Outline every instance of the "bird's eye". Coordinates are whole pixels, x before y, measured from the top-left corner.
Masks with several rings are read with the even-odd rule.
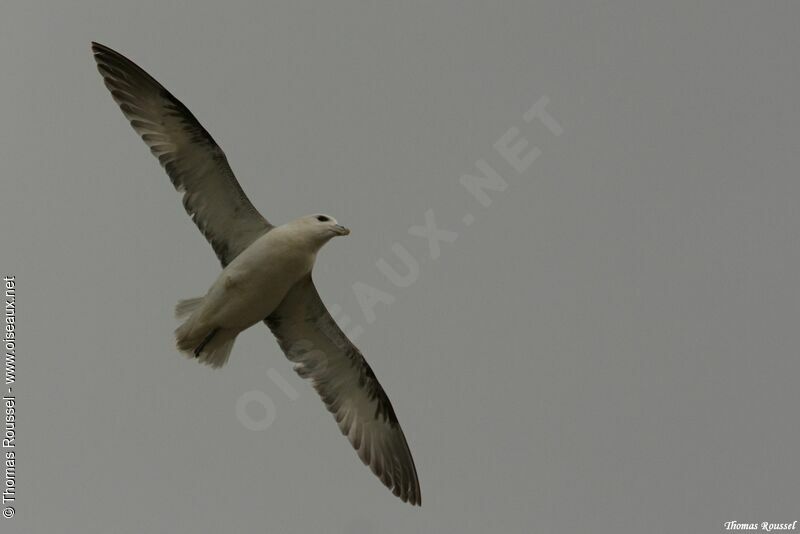
[[[326,222],[330,220],[327,216],[321,215],[317,217],[317,220],[321,222]]]

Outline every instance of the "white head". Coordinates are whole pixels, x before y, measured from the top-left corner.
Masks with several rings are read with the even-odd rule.
[[[328,215],[322,214],[314,214],[302,217],[288,223],[295,231],[299,231],[303,238],[309,241],[318,248],[323,245],[332,238],[338,236],[345,236],[351,233],[349,229],[339,224],[337,220]]]

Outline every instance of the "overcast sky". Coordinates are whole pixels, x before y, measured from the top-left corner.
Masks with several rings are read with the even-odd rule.
[[[800,518],[800,388],[800,196],[799,163],[800,4],[752,2],[421,2],[185,2],[99,1],[5,2],[0,20],[0,162],[0,271],[17,275],[18,351],[18,496],[15,519],[0,521],[2,532],[337,533],[720,532],[724,522],[790,522]],[[295,375],[267,329],[259,325],[239,337],[228,366],[216,371],[184,359],[173,349],[174,303],[204,293],[220,270],[212,251],[185,213],[167,177],[125,120],[101,82],[88,48],[95,39],[137,61],[188,106],[222,146],[246,193],[266,217],[277,224],[308,213],[327,212],[354,231],[322,249],[314,275],[321,294],[362,350],[395,405],[419,471],[424,506],[415,509],[393,497],[361,463],[310,386]],[[494,190],[469,191],[462,182],[488,168],[498,174]],[[443,232],[433,243],[409,228],[426,226],[426,212]],[[387,265],[404,274],[403,250],[418,270],[404,281],[386,275]],[[381,297],[367,308],[356,297],[366,286]],[[524,115],[537,101],[548,110],[549,120]],[[248,391],[251,399],[242,418],[235,409]],[[247,419],[271,423],[251,430]],[[500,153],[511,146],[521,160]]]

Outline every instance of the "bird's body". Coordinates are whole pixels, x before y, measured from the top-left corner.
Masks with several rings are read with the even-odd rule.
[[[156,80],[127,58],[103,45],[92,43],[94,58],[107,88],[127,119],[165,169],[176,189],[183,194],[183,205],[214,250],[224,269],[203,297],[179,301],[175,311],[184,321],[175,332],[178,349],[215,368],[226,363],[238,333],[263,320],[300,376],[309,380],[362,460],[394,494],[410,504],[421,505],[420,487],[413,459],[391,403],[366,360],[333,320],[316,290],[311,275],[318,250],[333,237],[350,233],[329,215],[309,215],[276,227],[261,215],[245,195],[222,150],[192,113]]]
[[[209,290],[196,316],[211,326],[243,330],[261,321],[272,313],[292,286],[303,276],[311,272],[317,253],[284,227],[278,227],[257,240],[225,267]]]
[[[190,315],[176,331],[176,342],[179,350],[196,357],[202,362],[218,367],[225,363],[228,354],[219,350],[229,351],[236,336],[241,332],[271,315],[292,287],[302,278],[311,273],[319,249],[331,236],[345,232],[331,217],[324,216],[328,221],[316,221],[317,215],[312,215],[274,228],[257,239],[226,266],[202,299],[189,299],[190,304],[176,311],[176,315],[181,315],[181,310],[189,311]]]

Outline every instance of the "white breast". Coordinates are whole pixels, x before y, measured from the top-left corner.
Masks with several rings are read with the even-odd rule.
[[[264,319],[276,308],[293,284],[311,271],[315,258],[315,253],[309,251],[290,234],[284,231],[279,226],[257,240],[226,267],[212,286],[204,300],[202,316],[203,322],[219,327],[242,330]]]

